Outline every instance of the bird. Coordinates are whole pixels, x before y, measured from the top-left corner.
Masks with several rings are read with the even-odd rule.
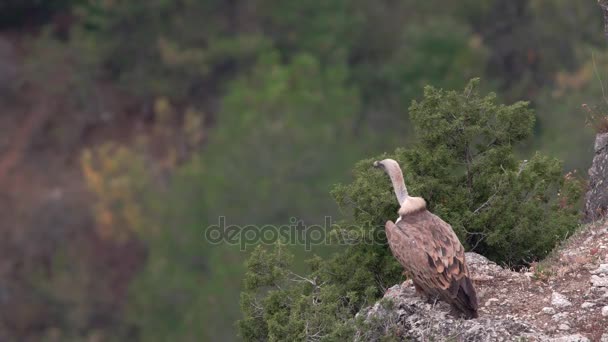
[[[394,192],[400,205],[398,212],[399,216],[395,223],[388,219],[385,225],[385,230],[389,246],[393,255],[403,267],[406,275],[413,281],[417,294],[433,299],[441,299],[449,304],[466,318],[478,318],[478,302],[475,288],[471,279],[465,259],[465,250],[451,226],[440,218],[427,210],[426,202],[423,198],[409,196],[399,163],[392,159],[385,159],[372,163],[376,168],[380,168],[387,173],[391,180]]]

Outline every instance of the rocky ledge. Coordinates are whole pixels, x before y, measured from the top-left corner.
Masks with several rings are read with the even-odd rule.
[[[394,286],[386,291],[384,298],[372,306],[361,311],[358,316],[364,323],[358,334],[358,340],[369,341],[389,339],[423,341],[593,341],[608,342],[608,229],[606,223],[596,223],[588,226],[570,239],[546,260],[524,271],[516,272],[502,267],[477,254],[467,252],[467,262],[478,293],[480,309],[478,319],[466,320],[454,317],[448,304],[441,302],[431,304],[416,295],[412,283],[408,281]]]

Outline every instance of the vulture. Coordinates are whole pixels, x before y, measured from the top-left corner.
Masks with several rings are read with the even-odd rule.
[[[392,253],[404,268],[406,274],[413,282],[418,294],[425,295],[430,299],[441,299],[463,314],[467,318],[477,318],[478,303],[475,289],[469,275],[463,247],[450,225],[437,216],[427,210],[425,200],[420,197],[410,197],[407,191],[400,166],[395,160],[389,159],[374,162],[374,166],[385,171],[390,178],[400,206],[398,213],[399,217],[394,223],[390,220],[386,222],[385,229],[388,242]]]

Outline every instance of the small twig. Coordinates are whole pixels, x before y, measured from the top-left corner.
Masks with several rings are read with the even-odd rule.
[[[471,251],[474,251],[479,244],[487,237],[487,234],[480,233],[476,233],[477,235],[481,235],[482,237],[478,240],[477,241],[475,245],[471,247]]]
[[[490,203],[491,200],[496,196],[498,192],[495,193],[489,197],[487,201],[485,202],[475,210],[474,210],[473,214],[476,214]]]
[[[311,284],[316,287],[320,286],[315,282],[317,281],[313,280],[303,277],[297,274],[290,271],[289,272],[290,275],[295,277],[299,279],[292,279],[292,281],[305,282],[307,282]]]
[[[528,162],[528,160],[523,160],[518,171],[517,175],[518,177],[525,168]]]

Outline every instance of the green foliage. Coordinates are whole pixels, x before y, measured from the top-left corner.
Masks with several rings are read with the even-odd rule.
[[[155,214],[150,219],[149,226],[160,223],[171,228],[159,229],[140,236],[148,248],[146,264],[131,284],[126,321],[136,328],[138,340],[147,341],[174,341],[235,340],[234,323],[239,317],[238,307],[233,299],[240,292],[243,269],[237,266],[243,262],[237,251],[229,247],[217,247],[206,243],[202,236],[204,219],[200,217],[200,207],[195,203],[202,203],[196,191],[196,182],[191,182],[188,186],[188,190],[184,189],[185,184],[172,184],[170,192],[153,195],[156,200],[163,198],[167,200],[155,205]],[[187,207],[180,203],[185,200],[192,201],[193,205]],[[189,176],[182,175],[182,179],[192,180]]]
[[[411,194],[424,197],[430,209],[451,224],[463,242],[471,248],[499,262],[519,265],[541,258],[577,226],[577,204],[581,191],[579,182],[571,177],[562,178],[559,160],[536,154],[528,161],[517,162],[514,153],[514,145],[530,136],[534,115],[524,102],[507,105],[497,105],[495,95],[480,96],[476,88],[477,80],[473,80],[462,92],[448,91],[427,87],[422,101],[411,103],[410,112],[419,140],[418,144],[409,149],[399,149],[391,156],[402,163]],[[349,243],[329,260],[313,259],[310,275],[303,277],[289,271],[289,257],[284,257],[285,249],[281,244],[272,253],[259,248],[250,256],[241,304],[245,318],[238,323],[244,340],[322,340],[351,339],[357,325],[354,315],[364,306],[373,302],[383,291],[401,278],[400,267],[390,253],[384,233],[384,221],[395,218],[398,207],[388,177],[372,166],[373,161],[387,157],[383,155],[356,163],[352,184],[336,186],[332,193],[339,206],[352,212],[352,222],[342,222],[333,229],[334,244]]]
[[[328,261],[314,260],[310,279],[318,279],[315,286],[287,270],[300,270],[306,256],[299,246],[290,246],[294,262],[281,259],[288,253],[255,252],[243,300],[246,316],[240,330],[246,339],[304,339],[307,317],[311,336],[343,340],[353,332],[352,314],[381,295],[382,290],[401,279],[400,268],[384,244],[384,222],[398,210],[386,176],[370,167],[373,158],[356,164],[352,184],[336,186],[332,193],[339,209],[327,194],[333,183],[347,179],[347,172],[357,159],[399,146],[413,146],[390,155],[403,163],[411,193],[427,198],[431,208],[454,226],[464,244],[499,261],[516,265],[540,258],[574,227],[579,182],[571,177],[563,178],[559,161],[530,152],[538,149],[565,160],[565,166],[584,168],[591,161],[593,132],[584,130],[580,103],[595,104],[604,94],[593,69],[605,70],[606,58],[599,50],[592,60],[589,47],[604,44],[600,13],[594,1],[548,0],[501,1],[335,0],[284,1],[158,0],[11,0],[0,3],[0,25],[30,24],[30,19],[48,21],[56,13],[62,14],[31,44],[28,37],[14,59],[0,43],[0,74],[12,75],[13,61],[28,53],[22,77],[6,86],[36,102],[38,90],[59,101],[59,111],[48,120],[36,144],[60,143],[66,151],[76,150],[85,139],[95,145],[109,129],[119,126],[171,130],[183,123],[195,143],[185,149],[168,139],[155,139],[150,153],[137,150],[120,158],[110,156],[119,171],[138,171],[102,179],[118,191],[96,193],[107,197],[94,208],[95,222],[118,243],[130,237],[145,246],[147,260],[132,278],[97,275],[98,268],[74,249],[52,266],[55,279],[42,275],[31,283],[48,285],[58,308],[52,317],[68,317],[86,309],[89,314],[49,327],[78,332],[73,336],[120,336],[114,331],[130,331],[143,340],[235,339],[233,323],[239,316],[237,300],[246,254],[231,247],[205,244],[200,230],[224,214],[230,224],[284,223],[293,216],[315,224],[327,215],[352,214],[352,220],[337,223],[335,239],[347,237],[350,244]],[[540,116],[535,124],[526,105],[501,106],[494,97],[479,97],[474,86],[462,93],[441,91],[434,88],[458,89],[474,76],[483,75],[487,89],[500,89],[498,99],[529,99]],[[128,299],[115,299],[110,291],[84,291],[96,275],[132,284]],[[98,309],[100,302],[119,301],[106,328],[91,325],[109,309]],[[426,98],[410,108],[411,122],[404,110],[427,84]],[[164,107],[172,119],[150,118],[151,108]],[[514,149],[532,156],[525,165],[514,155]],[[58,41],[55,24],[72,31]],[[158,170],[160,165],[183,163],[177,170]],[[251,308],[252,302],[267,309],[264,318]],[[157,149],[176,147],[161,161]],[[28,251],[48,248],[47,238],[36,247],[22,248]],[[205,147],[189,161],[192,146],[197,147]],[[534,124],[535,144],[526,146]],[[272,278],[264,276],[265,269],[277,268]],[[17,278],[23,278],[31,271],[23,270]],[[114,136],[125,140],[121,129]]]
[[[577,168],[581,171],[585,172],[591,164],[593,153],[593,147],[596,132],[605,130],[605,115],[607,111],[606,89],[608,78],[606,71],[608,66],[608,56],[604,51],[592,50],[593,54],[575,70],[571,72],[563,71],[557,74],[555,87],[543,91],[538,97],[536,102],[538,107],[544,110],[538,110],[538,123],[535,130],[534,144],[530,148],[554,155],[565,161],[565,168],[570,169]]]
[[[276,47],[291,56],[303,53],[308,53],[317,56],[324,62],[333,62],[342,60],[349,55],[354,48],[360,32],[364,29],[363,22],[365,14],[360,12],[360,6],[356,1],[342,0],[325,1],[319,0],[292,2],[273,0],[258,0],[254,2],[257,8],[262,8],[257,19],[262,31],[272,38]]]
[[[84,24],[74,32],[76,41],[81,41],[83,57],[92,61],[103,75],[109,75],[117,80],[126,88],[139,95],[169,95],[180,100],[189,99],[199,95],[201,91],[214,92],[222,85],[220,81],[226,70],[238,69],[241,63],[247,64],[262,49],[267,46],[265,38],[252,30],[234,28],[228,25],[232,18],[232,6],[221,1],[188,1],[144,0],[111,2],[91,0],[76,10]]]
[[[493,94],[482,98],[476,91],[476,81],[472,81],[463,92],[445,91],[427,87],[423,101],[413,103],[410,112],[419,142],[413,148],[397,150],[394,157],[403,163],[407,182],[412,192],[425,198],[431,209],[451,224],[465,245],[495,261],[515,265],[521,265],[543,257],[562,239],[574,230],[577,224],[577,204],[580,198],[582,189],[578,180],[572,177],[563,178],[561,163],[556,159],[536,154],[528,161],[517,161],[514,152],[516,144],[531,136],[534,117],[526,103],[520,102],[507,106],[497,104]],[[354,201],[364,192],[374,192],[372,187],[346,193],[347,197]],[[378,212],[378,208],[368,207],[364,209],[369,213]],[[365,206],[370,201],[356,202],[358,206]]]
[[[218,215],[226,216],[232,223],[275,223],[286,222],[292,217],[311,219],[321,222],[331,204],[329,198],[319,199],[315,194],[327,192],[331,185],[332,179],[341,178],[339,166],[351,163],[355,158],[349,148],[354,140],[351,132],[352,120],[359,108],[357,89],[347,84],[348,70],[342,65],[323,67],[314,56],[307,54],[296,55],[289,64],[280,64],[278,53],[273,52],[262,56],[249,75],[237,80],[231,84],[223,103],[217,126],[210,139],[210,144],[202,160],[205,165],[219,165],[223,167],[204,167],[208,215],[213,221]],[[313,179],[317,180],[313,183],[293,182],[292,179]],[[299,201],[290,200],[294,194],[298,194]],[[265,203],[263,208],[250,203]]]
[[[176,171],[168,191],[151,192],[145,211],[152,214],[141,225],[140,239],[146,242],[148,253],[146,265],[133,283],[128,305],[128,321],[138,328],[142,340],[196,340],[201,337],[235,339],[233,324],[239,313],[236,299],[240,290],[243,255],[235,246],[216,246],[206,243],[202,234],[208,225],[217,223],[218,216],[225,216],[228,224],[283,222],[291,216],[308,219],[322,217],[330,203],[315,197],[315,193],[326,192],[338,172],[336,165],[353,162],[352,154],[333,155],[331,149],[345,149],[344,145],[351,140],[348,128],[358,106],[356,88],[346,85],[347,72],[344,66],[322,67],[316,58],[308,54],[296,55],[290,63],[282,64],[277,53],[271,52],[261,56],[251,73],[231,82],[223,99],[216,127],[209,138],[209,146],[202,155],[194,158]],[[293,178],[318,177],[314,185],[291,182]],[[167,105],[162,101],[155,107],[161,112],[171,112],[161,108]],[[320,144],[329,149],[320,153],[314,148]],[[292,200],[293,194],[299,194],[299,201]],[[252,203],[265,203],[261,207]]]
[[[274,341],[290,340],[294,341],[313,340],[349,340],[355,332],[355,323],[352,319],[362,306],[369,305],[380,295],[378,285],[393,283],[399,279],[394,277],[386,279],[375,278],[381,269],[391,269],[382,264],[388,255],[376,255],[369,250],[362,249],[358,251],[349,249],[350,253],[339,254],[327,262],[314,257],[310,262],[312,273],[304,277],[289,271],[289,257],[285,248],[280,245],[271,252],[265,251],[262,247],[258,247],[247,262],[248,272],[245,279],[245,291],[240,295],[244,319],[239,322],[240,335],[247,341],[269,340]]]
[[[532,99],[537,97],[541,88],[552,84],[556,71],[570,70],[589,56],[589,46],[597,46],[603,44],[602,35],[596,33],[602,31],[602,23],[601,14],[596,5],[583,6],[579,3],[566,0],[533,0],[503,1],[495,0],[484,2],[484,6],[476,5],[477,9],[469,12],[470,21],[482,37],[489,51],[486,67],[486,75],[497,81],[500,94],[509,100],[525,98]],[[579,25],[581,21],[590,25]],[[562,33],[556,35],[557,30]]]

